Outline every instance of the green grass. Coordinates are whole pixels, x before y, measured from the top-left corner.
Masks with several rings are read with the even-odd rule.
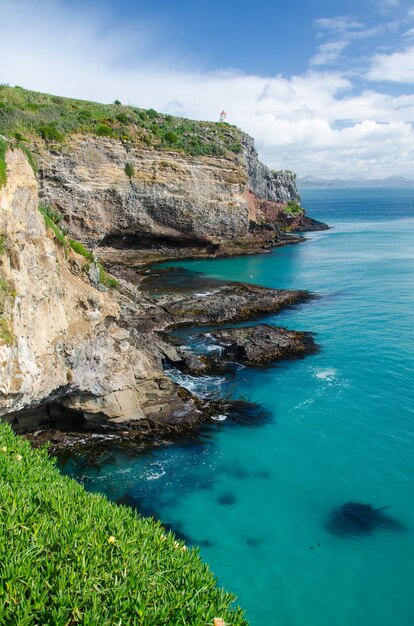
[[[5,158],[7,147],[7,142],[3,139],[0,136],[0,189],[7,184],[7,171]]]
[[[43,215],[46,227],[52,229],[55,235],[56,239],[62,246],[67,253],[68,247],[68,242],[66,238],[66,235],[62,228],[58,225],[62,218],[55,212],[48,207],[45,207],[39,204],[38,208],[41,214]]]
[[[12,344],[14,341],[14,337],[11,322],[7,317],[2,316],[0,319],[0,343]]]
[[[92,252],[86,248],[83,244],[75,240],[69,238],[68,242],[71,249],[76,253],[91,261],[95,260],[94,259],[94,256]]]
[[[6,234],[4,233],[0,233],[0,257],[5,253],[8,247],[8,239]]]
[[[116,288],[119,284],[117,280],[108,275],[101,263],[97,262],[92,251],[88,250],[83,244],[75,240],[68,238],[66,230],[60,226],[62,219],[61,215],[49,207],[39,205],[38,208],[44,218],[46,227],[51,228],[55,235],[56,239],[63,248],[66,256],[71,249],[91,262],[85,266],[85,270],[89,269],[91,263],[96,263],[99,271],[99,283],[108,288]]]
[[[26,142],[35,150],[36,139],[40,138],[47,144],[57,146],[74,133],[88,133],[118,139],[125,143],[140,145],[153,148],[180,151],[193,155],[215,155],[236,154],[241,151],[241,133],[237,128],[226,123],[200,122],[159,113],[153,109],[147,110],[120,104],[103,104],[44,94],[6,85],[0,85],[0,135]]]
[[[14,301],[16,295],[15,290],[13,285],[0,274],[0,313],[3,313],[7,307],[8,303]]]
[[[285,212],[293,216],[294,215],[298,215],[304,212],[304,209],[297,203],[293,201],[290,201],[285,208]]]
[[[189,550],[170,533],[166,533],[161,524],[151,518],[142,518],[129,508],[111,503],[103,496],[88,493],[75,481],[58,473],[46,450],[33,450],[27,441],[14,435],[8,424],[0,423],[0,588],[0,626],[33,626],[37,625],[72,626],[79,624],[85,626],[204,626],[212,623],[215,616],[234,626],[245,626],[246,622],[240,609],[231,610],[232,596],[217,587],[215,578],[194,549]]]

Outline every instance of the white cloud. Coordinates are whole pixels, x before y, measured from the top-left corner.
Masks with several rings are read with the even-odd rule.
[[[410,121],[414,119],[414,94],[396,96],[371,90],[356,90],[352,79],[339,72],[310,71],[300,76],[257,76],[235,71],[203,72],[191,69],[175,53],[175,59],[166,61],[166,50],[155,54],[158,42],[162,39],[155,30],[134,24],[127,30],[117,31],[113,25],[109,28],[103,14],[77,14],[75,10],[67,11],[54,1],[49,3],[39,0],[36,4],[3,2],[0,38],[4,53],[0,57],[0,82],[7,82],[50,93],[108,102],[119,99],[123,102],[194,118],[216,120],[223,107],[229,114],[229,120],[256,138],[256,144],[266,163],[276,168],[291,168],[301,175],[308,174],[330,177],[339,176],[385,176],[397,173],[414,177],[414,135]],[[345,28],[339,21],[328,28]]]
[[[390,54],[378,54],[374,56],[371,63],[371,67],[368,73],[368,78],[373,81],[389,81],[407,83],[414,83],[414,45],[402,51],[394,52]]]
[[[359,29],[363,28],[363,23],[353,20],[347,16],[339,16],[341,17],[329,18],[319,18],[315,20],[315,24],[318,28],[329,31],[346,32],[352,30]]]
[[[319,46],[317,54],[311,59],[310,64],[313,65],[325,65],[330,64],[337,60],[340,54],[349,44],[349,42],[344,40],[340,40],[335,42],[329,42],[322,44]]]

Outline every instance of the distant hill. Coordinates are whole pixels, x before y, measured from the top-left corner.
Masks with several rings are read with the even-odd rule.
[[[344,180],[337,178],[329,180],[317,178],[312,176],[305,176],[305,177],[297,179],[297,184],[299,188],[315,188],[360,187],[402,188],[414,188],[414,180],[398,176],[394,176],[381,179],[367,179],[359,178]]]

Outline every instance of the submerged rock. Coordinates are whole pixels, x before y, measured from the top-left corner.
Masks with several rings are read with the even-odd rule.
[[[223,350],[221,356],[225,359],[232,359],[244,364],[257,365],[264,364],[277,360],[301,357],[318,350],[311,333],[287,330],[287,329],[264,324],[238,328],[230,328],[212,331],[208,334]],[[206,337],[206,333],[201,335]]]
[[[352,537],[368,535],[377,530],[390,530],[398,532],[402,532],[406,529],[404,525],[394,518],[387,515],[383,512],[390,507],[373,508],[372,505],[355,502],[348,502],[337,508],[332,511],[327,521],[326,526],[327,530],[332,534],[339,536],[345,536]]]

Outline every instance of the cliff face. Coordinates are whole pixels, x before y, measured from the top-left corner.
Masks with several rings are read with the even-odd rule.
[[[20,410],[45,405],[51,410],[59,412],[56,403],[81,412],[90,420],[102,415],[106,420],[121,421],[141,420],[156,414],[161,418],[175,412],[182,414],[194,410],[192,405],[180,399],[173,384],[164,375],[155,355],[148,350],[137,348],[130,332],[120,326],[120,306],[110,295],[95,288],[75,272],[81,259],[72,252],[69,260],[63,248],[55,241],[52,231],[46,230],[43,218],[38,210],[38,188],[34,175],[22,152],[17,150],[6,153],[7,185],[0,189],[0,224],[1,244],[0,267],[0,411],[2,416],[11,415]]]
[[[274,171],[267,167],[260,161],[255,147],[253,138],[246,134],[243,134],[243,147],[247,173],[249,190],[258,198],[280,204],[285,204],[290,202],[294,202],[300,204],[301,200],[296,185],[296,176],[293,172],[287,171]]]
[[[251,225],[267,223],[273,226],[289,227],[290,216],[285,212],[287,202],[300,202],[293,173],[287,172],[273,172],[259,161],[251,138],[243,134],[243,150],[237,155],[228,153],[224,156],[192,156],[175,151],[158,151],[132,145],[124,145],[121,141],[89,135],[73,135],[57,150],[51,150],[39,143],[41,200],[63,214],[70,232],[88,244],[105,248],[154,249],[188,249],[192,254],[201,253],[228,252],[238,242],[252,247],[277,243],[280,233],[256,232]],[[262,212],[260,204],[261,199],[271,205],[272,211]],[[130,168],[130,177],[124,172],[127,164]]]

